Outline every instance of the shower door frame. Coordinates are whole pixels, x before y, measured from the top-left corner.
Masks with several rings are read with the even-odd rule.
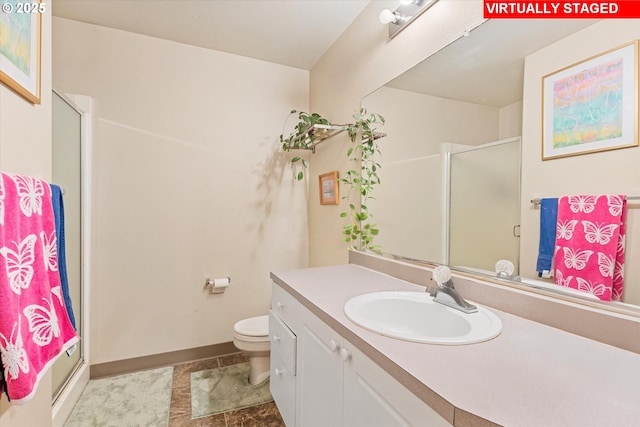
[[[457,150],[452,152],[449,148],[444,154],[443,159],[443,202],[442,206],[443,210],[443,227],[444,233],[442,245],[443,249],[445,265],[451,265],[451,192],[452,156],[458,154],[471,152],[508,144],[517,143],[519,147],[520,155],[518,159],[518,183],[519,188],[518,205],[522,196],[522,191],[521,187],[522,179],[522,161],[521,157],[522,149],[522,136],[515,136],[475,146],[470,146],[466,148]],[[514,224],[513,231],[513,236],[518,239],[513,260],[516,274],[519,274],[520,264],[520,241],[519,230],[521,219],[521,209],[519,206],[517,224]],[[488,271],[489,274],[493,274],[493,271]]]
[[[81,309],[75,315],[80,317],[82,343],[78,351],[81,351],[80,359],[68,376],[60,391],[52,399],[52,427],[63,426],[89,380],[90,370],[90,333],[90,256],[91,204],[91,161],[92,155],[91,146],[92,98],[84,95],[68,95],[54,88],[52,91],[80,115],[80,187],[81,191],[80,200],[81,211],[80,242],[81,252],[80,256],[81,300]]]

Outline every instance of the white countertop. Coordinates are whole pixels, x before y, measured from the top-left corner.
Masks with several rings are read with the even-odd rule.
[[[356,336],[371,347],[359,349],[367,354],[379,353],[456,407],[503,426],[561,427],[578,426],[617,427],[640,426],[640,355],[572,334],[493,309],[503,322],[503,331],[498,337],[486,342],[460,346],[436,345],[408,342],[382,336],[354,324],[344,314],[343,305],[350,298],[363,293],[384,290],[424,290],[423,287],[355,265],[344,265],[272,273],[272,278],[308,306],[339,333]]]

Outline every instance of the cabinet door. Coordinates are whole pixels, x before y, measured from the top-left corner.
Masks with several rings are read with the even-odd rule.
[[[432,427],[451,427],[449,423],[426,404],[363,354],[348,343],[344,341],[342,350],[344,361],[344,426],[355,427],[382,427],[409,426]]]
[[[296,364],[296,336],[279,317],[271,311],[269,313],[269,332],[271,343],[270,374],[270,387],[271,393],[278,407],[284,421],[287,426],[295,426]]]
[[[298,347],[296,425],[307,427],[342,427],[342,389],[343,363],[339,353],[341,338],[330,328],[309,312],[304,317],[300,331],[297,331]]]

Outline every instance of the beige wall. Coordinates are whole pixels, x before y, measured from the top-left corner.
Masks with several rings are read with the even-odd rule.
[[[37,177],[49,181],[51,176],[51,16],[48,9],[42,16],[41,104],[33,106],[0,83],[0,170]],[[0,399],[0,425],[10,427],[51,426],[51,374],[49,370],[43,377],[32,400],[21,406],[9,405],[4,394]]]
[[[58,18],[53,18],[54,83],[61,91],[92,96],[95,105],[93,178],[94,182],[91,312],[91,364],[95,364],[231,341],[233,324],[240,319],[267,313],[270,299],[270,271],[305,267],[307,263],[307,226],[306,185],[293,181],[287,157],[279,152],[278,137],[289,109],[308,109],[308,71]],[[210,295],[204,288],[205,277],[231,276],[232,283],[223,295]]]
[[[388,40],[388,28],[378,22],[379,11],[387,7],[393,9],[398,6],[396,1],[372,1],[347,30],[312,69],[310,89],[311,109],[338,123],[349,122],[352,114],[360,108],[361,99],[401,73],[461,36],[465,30],[473,29],[484,20],[482,16],[482,1],[470,0],[441,0],[392,40]],[[350,165],[346,159],[347,138],[344,134],[321,145],[310,161],[310,178],[313,182],[310,187],[309,208],[309,261],[311,266],[347,263],[347,245],[343,242],[340,234],[345,221],[338,214],[345,209],[345,202],[338,206],[319,205],[318,200],[317,175],[337,169],[342,175]]]
[[[522,205],[521,271],[523,276],[533,277],[538,244],[539,228],[539,209],[533,207],[529,201],[535,197],[554,197],[565,194],[590,194],[619,193],[640,196],[640,148],[636,147],[544,161],[541,160],[541,80],[543,76],[602,52],[640,38],[640,27],[637,20],[616,20],[602,21],[532,54],[526,58],[525,71],[523,117]],[[636,202],[628,211],[627,246],[625,273],[626,288],[625,301],[640,303],[640,266],[633,262],[640,253],[640,211]]]
[[[499,140],[521,136],[522,134],[522,101],[519,101],[512,104],[500,108],[499,113]]]

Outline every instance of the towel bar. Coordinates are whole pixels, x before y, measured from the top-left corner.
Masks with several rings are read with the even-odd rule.
[[[534,205],[535,206],[539,206],[541,203],[541,198],[535,198],[530,200],[530,203]],[[640,196],[627,196],[627,200],[640,200]]]

